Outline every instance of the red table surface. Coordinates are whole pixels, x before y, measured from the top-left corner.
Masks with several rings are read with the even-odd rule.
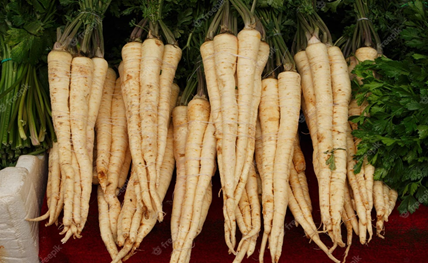
[[[361,245],[357,236],[353,236],[353,243],[346,261],[350,263],[377,262],[412,262],[428,262],[428,207],[421,206],[416,213],[409,215],[400,215],[395,208],[386,224],[385,241],[375,236],[368,245]],[[96,187],[94,187],[91,198],[89,216],[81,239],[71,239],[65,244],[61,244],[59,230],[56,226],[44,227],[45,222],[40,222],[40,247],[39,256],[42,262],[57,263],[110,262],[110,257],[101,239],[98,223],[98,214],[96,196]],[[218,174],[213,178],[213,201],[201,234],[195,240],[190,262],[233,262],[234,256],[229,254],[224,239],[222,204],[222,197],[217,197],[220,187],[220,182]],[[137,254],[131,257],[127,262],[131,263],[154,262],[169,262],[172,249],[170,234],[170,218],[172,207],[172,194],[175,183],[174,177],[165,198],[163,207],[166,214],[165,219],[162,223],[158,223],[143,241]],[[301,227],[297,227],[292,223],[293,217],[288,210],[285,222],[285,232],[284,243],[280,262],[332,262],[315,244],[304,237],[304,233]],[[309,135],[302,135],[301,140],[302,146],[307,162],[307,176],[313,208],[313,215],[316,225],[320,223],[317,182],[312,167],[312,149]],[[258,262],[261,235],[260,235],[255,253],[243,262]],[[345,249],[337,248],[334,253],[335,257],[342,261]],[[327,235],[322,233],[321,238],[329,248],[332,244]],[[264,258],[266,262],[271,262],[269,251],[267,250]],[[42,215],[47,210],[46,199],[42,209]],[[342,234],[346,241],[346,230],[342,225]]]

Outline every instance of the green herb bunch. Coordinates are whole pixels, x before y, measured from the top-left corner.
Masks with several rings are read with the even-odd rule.
[[[368,160],[376,167],[375,180],[382,180],[391,187],[397,190],[403,201],[399,207],[399,211],[403,213],[408,211],[412,213],[422,204],[428,205],[428,72],[428,55],[414,54],[401,61],[397,61],[382,57],[376,59],[375,63],[368,61],[359,64],[354,71],[357,76],[364,79],[361,86],[357,81],[353,82],[354,88],[358,90],[357,98],[360,104],[363,100],[367,100],[369,104],[362,115],[352,120],[359,124],[359,129],[353,132],[354,136],[362,140],[358,147],[357,156],[358,160],[357,171],[361,168],[363,157],[367,156]]]

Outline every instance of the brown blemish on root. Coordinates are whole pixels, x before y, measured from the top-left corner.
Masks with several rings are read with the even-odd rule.
[[[4,263],[6,262],[2,259],[5,257],[6,257],[6,253],[4,248],[5,247],[1,245],[0,248],[0,263]]]

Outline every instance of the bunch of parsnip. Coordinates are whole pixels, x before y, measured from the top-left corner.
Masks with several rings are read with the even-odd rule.
[[[103,29],[101,18],[109,5],[111,1],[97,1],[79,1],[80,12],[76,16],[73,21],[69,23],[58,37],[53,49],[48,55],[49,84],[52,112],[52,118],[57,140],[50,152],[49,163],[49,181],[48,185],[49,211],[43,216],[34,220],[41,220],[49,218],[47,225],[51,225],[58,220],[59,214],[64,211],[62,223],[63,229],[61,234],[66,234],[62,242],[65,243],[71,236],[80,237],[88,217],[90,196],[92,189],[94,136],[94,130],[103,94],[104,85],[113,86],[116,79],[115,73],[108,69],[108,64],[104,57]]]

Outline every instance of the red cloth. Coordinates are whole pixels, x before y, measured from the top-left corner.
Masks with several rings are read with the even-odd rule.
[[[346,262],[352,263],[375,262],[401,263],[428,262],[427,254],[428,244],[428,207],[420,207],[414,215],[400,216],[395,208],[386,225],[385,241],[375,236],[369,244],[364,246],[359,243],[358,237],[354,235],[353,242]],[[75,240],[71,239],[64,245],[60,243],[61,237],[56,226],[44,227],[45,222],[40,222],[40,248],[39,255],[42,262],[57,263],[65,263],[110,262],[110,257],[101,239],[98,224],[98,217],[96,195],[96,189],[94,186],[90,203],[90,210],[87,223],[80,239]],[[222,205],[222,198],[217,198],[220,187],[220,182],[218,175],[213,178],[213,201],[201,234],[196,238],[192,251],[191,262],[232,262],[235,256],[227,254],[228,249],[224,241]],[[164,222],[158,223],[148,236],[143,241],[137,254],[131,257],[127,262],[133,263],[152,262],[169,262],[172,249],[170,234],[170,218],[172,207],[172,192],[175,183],[174,178],[165,199],[163,207],[166,214]],[[301,227],[295,227],[291,213],[287,210],[284,244],[280,262],[333,262],[313,243],[308,242]],[[320,220],[317,183],[312,166],[312,151],[309,136],[302,136],[302,146],[307,162],[307,174],[311,197],[314,208],[313,213],[315,223],[319,226]],[[255,253],[243,262],[258,262],[261,235]],[[345,249],[337,248],[334,253],[335,257],[342,261]],[[325,233],[320,236],[327,246],[331,247],[331,242]],[[265,262],[271,262],[269,250],[265,254]],[[346,229],[342,226],[342,234],[346,242]],[[46,200],[42,210],[42,215],[47,209]]]

